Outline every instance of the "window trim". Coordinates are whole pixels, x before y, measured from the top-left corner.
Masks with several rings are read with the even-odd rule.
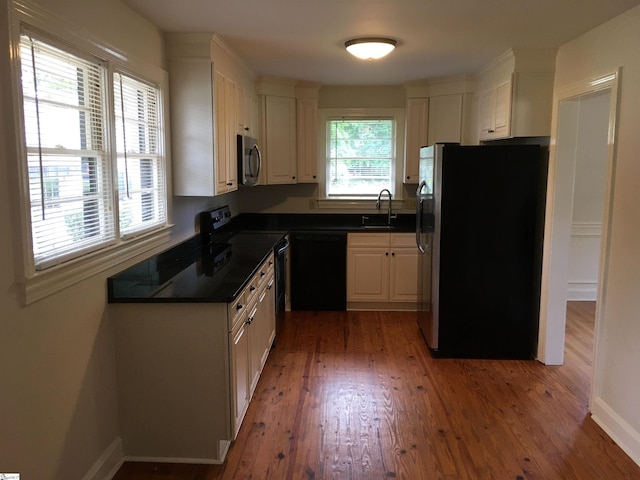
[[[318,135],[318,208],[332,208],[360,210],[371,206],[372,202],[376,197],[375,195],[357,196],[348,195],[340,196],[332,195],[330,198],[327,194],[327,171],[329,167],[327,159],[327,122],[332,119],[341,118],[356,118],[360,119],[375,118],[392,118],[395,122],[395,152],[394,167],[392,171],[392,179],[394,190],[393,204],[394,208],[401,208],[403,201],[403,186],[402,181],[403,175],[405,124],[405,108],[399,107],[395,108],[319,108]]]
[[[11,109],[13,113],[15,158],[8,170],[12,187],[9,193],[16,205],[12,221],[13,240],[17,257],[14,264],[18,298],[22,304],[28,305],[134,258],[144,253],[158,251],[169,243],[172,229],[171,180],[171,161],[169,152],[168,75],[165,71],[140,59],[129,56],[89,33],[84,29],[36,5],[19,0],[14,0],[10,5],[10,36],[9,40],[10,62]],[[159,90],[161,142],[160,151],[165,163],[165,201],[167,222],[153,229],[123,238],[117,238],[115,244],[43,270],[35,270],[32,246],[33,242],[30,223],[28,173],[25,161],[27,150],[24,142],[22,85],[21,80],[20,35],[25,29],[59,47],[69,46],[73,51],[83,51],[106,62],[108,75],[111,80],[115,71],[157,86]],[[116,146],[112,123],[114,117],[112,92],[108,92],[109,101],[106,106],[109,123],[109,152],[113,157],[111,162],[112,176],[116,180]],[[108,80],[107,90],[112,87],[112,81]],[[115,196],[118,186],[113,186]]]

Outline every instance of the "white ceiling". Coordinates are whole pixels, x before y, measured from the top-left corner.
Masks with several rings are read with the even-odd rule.
[[[256,74],[319,82],[328,85],[385,85],[455,75],[472,74],[488,62],[510,48],[557,47],[634,6],[640,4],[640,0],[179,0],[123,0],[162,30],[176,32],[215,32],[252,67]],[[398,40],[398,49],[378,63],[353,59],[343,48],[345,41],[358,36],[385,36]]]

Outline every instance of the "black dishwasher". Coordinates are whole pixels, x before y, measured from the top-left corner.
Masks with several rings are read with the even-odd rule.
[[[309,231],[291,232],[291,247],[290,251],[291,265],[291,310],[346,310],[346,240],[347,236],[345,232]]]

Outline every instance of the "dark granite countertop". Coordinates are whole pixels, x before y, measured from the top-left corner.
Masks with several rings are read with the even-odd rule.
[[[233,300],[272,251],[276,243],[289,231],[400,232],[415,232],[415,214],[399,214],[388,228],[386,214],[365,214],[365,227],[362,214],[258,214],[248,213],[233,217],[230,223],[220,230],[220,240],[208,245],[203,245],[198,235],[108,278],[108,302],[113,303],[202,302],[227,303]]]
[[[206,302],[213,303],[228,303],[237,296],[286,232],[272,232],[256,234],[238,234],[223,242],[206,245],[201,244],[199,236],[194,237],[157,255],[135,265],[108,279],[108,302],[113,303]]]

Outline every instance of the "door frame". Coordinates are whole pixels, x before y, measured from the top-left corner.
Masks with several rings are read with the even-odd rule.
[[[558,158],[559,122],[561,102],[570,101],[606,90],[610,90],[610,98],[606,163],[604,208],[602,226],[595,325],[593,369],[595,378],[597,371],[598,340],[605,309],[606,290],[610,253],[611,217],[614,183],[617,129],[616,129],[619,100],[619,85],[622,68],[598,77],[578,82],[558,88],[554,94],[549,157],[549,168],[545,225],[541,291],[538,360],[547,365],[561,365],[564,360],[567,288],[568,278],[568,261],[575,162],[567,163]],[[592,382],[591,399],[594,394],[594,386],[596,382]]]

